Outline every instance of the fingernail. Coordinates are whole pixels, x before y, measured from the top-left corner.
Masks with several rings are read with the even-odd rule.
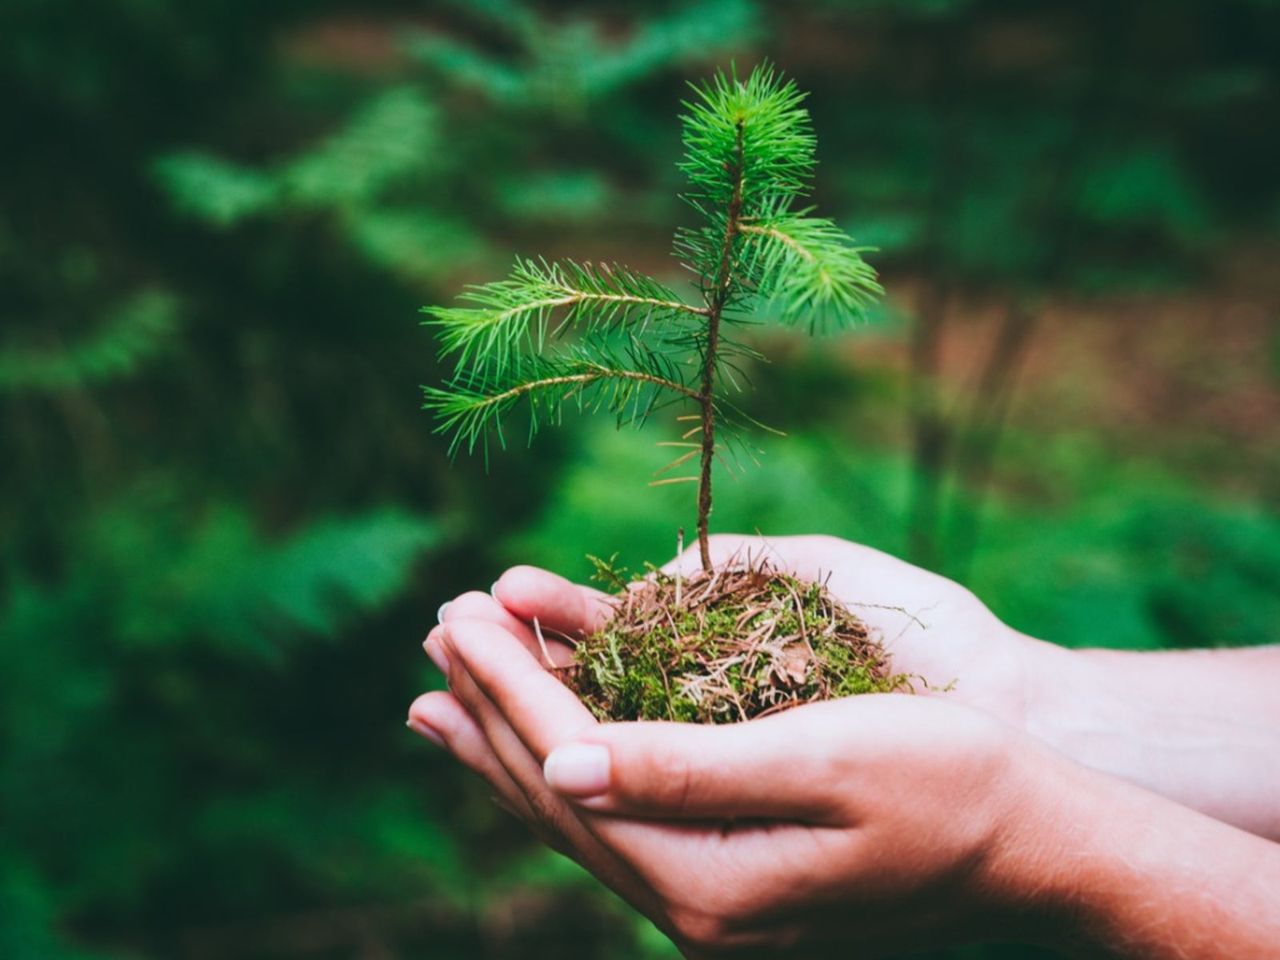
[[[439,670],[447,677],[449,673],[449,662],[442,645],[438,640],[428,637],[423,644],[424,649],[426,653]]]
[[[406,722],[406,726],[417,734],[438,746],[443,747],[445,746],[443,739],[434,729],[422,721],[416,718],[410,717]]]
[[[496,588],[499,581],[494,581],[490,588],[490,594],[493,599],[498,600],[496,593]]]
[[[609,784],[610,758],[608,748],[593,744],[570,744],[553,750],[544,763],[544,776],[549,786],[557,792],[579,798],[598,796],[606,792]]]
[[[443,624],[446,611],[452,601],[446,601],[439,606],[437,613],[437,621],[439,624]]]

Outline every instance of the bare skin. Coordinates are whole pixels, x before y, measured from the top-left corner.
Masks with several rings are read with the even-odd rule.
[[[1249,763],[1261,785],[1236,801],[1204,777],[1162,769],[1203,750],[1203,730],[1168,736],[1154,758],[1141,750],[1144,722],[1096,735],[1066,714],[1070,695],[1041,696],[1043,687],[1066,686],[1097,670],[1123,687],[1124,655],[1079,655],[1079,660],[1008,629],[962,588],[868,549],[822,537],[769,541],[776,559],[803,575],[831,572],[831,587],[841,597],[868,596],[912,612],[930,626],[926,631],[892,610],[854,608],[889,637],[894,668],[922,674],[937,685],[958,679],[954,693],[929,697],[871,696],[808,706],[752,723],[713,728],[668,724],[599,724],[547,670],[531,622],[570,638],[608,613],[605,597],[542,571],[516,567],[495,584],[494,597],[470,593],[451,603],[425,646],[449,676],[450,692],[425,695],[410,709],[411,726],[442,744],[488,780],[505,804],[545,840],[585,865],[673,936],[688,956],[837,955],[852,942],[873,957],[929,945],[999,937],[1041,941],[1069,949],[1137,957],[1264,956],[1280,954],[1280,919],[1269,892],[1280,888],[1280,846],[1072,761],[1059,750],[1080,747],[1084,763],[1105,769],[1141,757],[1139,770],[1112,770],[1264,833],[1274,826],[1280,795],[1255,763],[1276,729],[1269,697],[1246,698],[1241,725],[1258,733],[1239,755],[1211,767],[1209,774],[1247,785]],[[1182,663],[1159,663],[1176,689],[1140,690],[1138,701],[1172,709]],[[1216,700],[1211,679],[1190,697],[1197,712],[1211,718],[1232,699]],[[724,559],[745,543],[716,537],[712,550]],[[547,647],[553,661],[567,658],[567,647],[552,640]],[[1025,730],[1061,736],[1056,751]],[[1210,734],[1229,745],[1236,731],[1222,726]]]

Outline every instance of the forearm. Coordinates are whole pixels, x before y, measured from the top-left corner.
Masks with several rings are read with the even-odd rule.
[[[1080,764],[1119,777],[1220,820],[1270,839],[1280,839],[1280,719],[1276,714],[1275,678],[1280,672],[1280,650],[1223,651],[1198,654],[1123,653],[1107,651],[1071,651],[1047,646],[1037,651],[1036,675],[1042,678],[1033,692],[1025,720],[1028,731]],[[1234,688],[1241,709],[1230,698]]]
[[[1107,955],[1128,958],[1173,958],[1264,957],[1280,955],[1280,846],[1130,786],[1079,768],[1041,779],[1053,792],[1045,798],[1046,815],[1029,832],[1020,889],[1036,891],[1041,909],[1058,922],[1057,946],[1066,946],[1083,956]]]
[[[1141,652],[1101,649],[1077,650],[1079,657],[1089,663],[1096,678],[1107,682],[1112,690],[1122,690],[1129,696],[1153,708],[1224,718],[1250,725],[1280,729],[1280,698],[1276,694],[1276,685],[1280,678],[1280,645],[1261,647],[1209,650]]]

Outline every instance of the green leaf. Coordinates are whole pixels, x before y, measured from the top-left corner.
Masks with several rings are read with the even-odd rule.
[[[639,18],[624,40],[600,20],[609,18],[568,15],[538,16],[529,5],[501,0],[449,1],[461,11],[481,21],[488,32],[499,31],[508,37],[517,54],[500,57],[442,33],[416,32],[403,43],[409,55],[460,87],[478,91],[493,102],[507,107],[530,108],[564,116],[672,65],[750,42],[760,34],[759,9],[749,0],[698,0],[677,6],[665,16]]]
[[[686,115],[682,116],[685,157],[679,165],[690,181],[689,198],[701,210],[728,208],[741,181],[742,212],[751,216],[782,199],[791,199],[806,192],[813,172],[816,141],[807,110],[801,105],[806,95],[767,64],[758,65],[744,82],[733,73],[718,72],[709,83],[693,87],[695,99],[685,102]]]
[[[279,199],[278,186],[271,174],[225,160],[197,150],[170,154],[157,160],[152,168],[161,186],[169,195],[180,212],[220,228],[230,227],[245,219],[275,209]]]
[[[447,76],[459,87],[478,89],[493,101],[504,104],[518,103],[527,96],[528,85],[525,78],[513,68],[445,35],[421,32],[407,38],[403,45],[408,54],[424,64]]]
[[[740,255],[741,237],[731,228],[731,218],[777,216],[808,189],[813,170],[816,141],[808,114],[802,105],[805,95],[767,64],[758,65],[744,82],[733,73],[718,72],[709,83],[693,87],[697,98],[684,104],[687,112],[682,116],[685,156],[680,165],[691,185],[684,199],[698,212],[704,223],[677,231],[676,253],[701,280],[704,296],[722,284],[725,265],[735,263]],[[727,289],[714,295],[731,303],[743,293],[737,275],[730,274]]]
[[[352,211],[346,220],[346,229],[352,243],[372,262],[414,280],[437,281],[460,266],[480,259],[484,249],[483,241],[471,225],[424,209],[375,209]]]
[[[373,199],[398,181],[428,169],[438,147],[438,118],[436,109],[414,88],[399,87],[378,95],[355,114],[345,127],[286,166],[279,175],[280,188],[292,201],[319,206],[350,204]]]
[[[549,339],[573,327],[587,333],[626,324],[644,329],[649,323],[699,315],[705,310],[685,303],[674,291],[653,279],[618,264],[580,264],[569,260],[557,263],[518,259],[508,279],[471,287],[458,299],[475,306],[422,308],[432,318],[424,323],[438,327],[443,356],[454,356],[459,367],[500,376],[512,365],[523,349],[541,352]]]
[[[621,47],[609,46],[584,59],[584,87],[595,94],[611,91],[648,75],[668,64],[686,57],[704,57],[709,49],[725,48],[727,44],[748,42],[760,33],[760,16],[758,8],[747,0],[701,0],[680,5],[667,16],[647,20],[639,25],[630,41]]]
[[[615,198],[614,193],[606,179],[593,170],[535,173],[524,172],[499,186],[498,198],[506,214],[519,220],[547,222],[566,221],[589,221],[599,218]]]
[[[429,169],[437,152],[438,118],[436,109],[413,88],[401,86],[377,95],[356,112],[344,127],[276,169],[255,169],[200,152],[180,152],[163,157],[154,164],[154,173],[179,210],[218,227],[229,227],[248,218],[292,205],[319,208],[357,206],[373,200],[395,184]]]
[[[98,561],[126,584],[149,584],[147,589],[122,594],[118,635],[134,645],[168,644],[181,637],[216,635],[222,641],[259,656],[276,657],[281,642],[303,636],[331,636],[351,614],[378,608],[403,587],[415,559],[442,541],[442,529],[437,523],[391,508],[360,515],[322,519],[294,536],[276,540],[261,537],[246,512],[230,507],[213,508],[201,526],[181,542],[170,541],[166,532],[132,510],[108,514],[97,532],[104,550]]]
[[[424,408],[433,412],[438,420],[437,432],[452,434],[451,454],[464,446],[470,452],[493,432],[504,446],[503,418],[522,402],[528,408],[530,438],[546,423],[560,423],[566,405],[593,412],[604,409],[615,415],[619,425],[643,422],[659,405],[696,395],[684,381],[682,371],[672,354],[651,348],[632,335],[619,344],[598,335],[577,343],[560,356],[521,355],[499,374],[464,368],[443,388],[424,387]]]
[[[1175,153],[1165,147],[1145,146],[1128,152],[1110,153],[1098,158],[1085,175],[1079,199],[1082,212],[1095,221],[1122,227],[1156,226],[1177,237],[1191,238],[1201,234],[1208,224],[1209,216],[1197,185],[1190,179]]]
[[[877,279],[876,270],[861,257],[869,248],[855,246],[847,234],[828,219],[788,214],[757,223],[744,223],[741,229],[746,236],[745,269],[754,279],[765,302],[778,311],[782,320],[788,323],[806,323],[815,330],[830,326],[843,326],[861,318],[866,310],[884,291]]]
[[[113,310],[99,330],[72,344],[43,347],[9,344],[0,347],[0,390],[30,390],[51,391],[79,385],[109,381],[127,376],[145,362],[163,351],[172,342],[177,326],[177,304],[171,296],[156,290],[138,294]]]

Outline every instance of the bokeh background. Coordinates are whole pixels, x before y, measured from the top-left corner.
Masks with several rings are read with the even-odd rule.
[[[659,418],[639,434],[584,420],[490,458],[453,462],[419,406],[419,386],[443,376],[416,310],[504,271],[515,254],[621,260],[679,281],[669,237],[688,212],[677,202],[678,106],[686,80],[769,56],[809,91],[821,149],[816,203],[869,245],[891,295],[856,333],[820,342],[762,327],[750,411],[788,435],[762,439],[760,462],[719,478],[715,528],[773,533],[824,531],[872,543],[964,581],[1017,628],[1065,644],[1147,648],[1275,642],[1280,615],[1280,5],[1272,0],[873,0],[561,3],[200,0],[7,0],[0,9],[0,705],[0,955],[9,958],[672,958],[668,943],[567,861],[538,848],[466,774],[402,727],[409,699],[439,682],[418,647],[441,601],[524,561],[583,576],[590,553],[663,561],[693,514],[687,489],[647,487],[674,424]],[[1008,946],[950,953],[955,957],[1036,956]]]

